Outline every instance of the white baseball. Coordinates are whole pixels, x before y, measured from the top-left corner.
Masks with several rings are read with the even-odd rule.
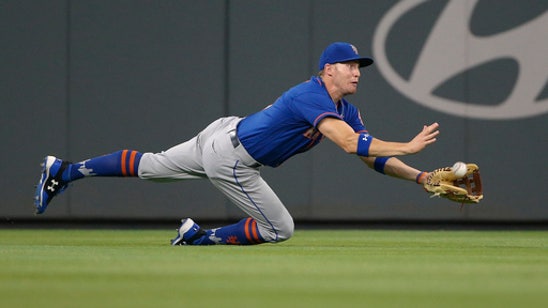
[[[461,178],[466,175],[467,169],[467,167],[465,163],[458,161],[460,162],[456,162],[452,167],[452,172],[454,173],[456,177]]]

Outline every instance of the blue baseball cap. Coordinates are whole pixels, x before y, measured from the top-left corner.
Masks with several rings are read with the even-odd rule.
[[[319,65],[319,70],[323,70],[325,64],[331,64],[352,61],[359,61],[359,67],[364,67],[373,64],[373,59],[366,57],[361,57],[358,53],[357,48],[353,45],[349,43],[341,42],[336,42],[329,45],[323,52],[320,58]]]

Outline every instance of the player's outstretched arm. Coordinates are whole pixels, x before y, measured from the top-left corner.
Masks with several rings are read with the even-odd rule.
[[[413,139],[408,142],[390,142],[375,138],[369,139],[370,143],[367,146],[368,150],[366,155],[360,155],[363,156],[380,157],[385,156],[396,156],[414,154],[420,152],[427,146],[435,142],[436,138],[439,133],[439,123],[434,123],[430,125],[424,125],[423,129]],[[339,119],[333,118],[325,118],[318,124],[318,128],[322,134],[334,142],[346,152],[352,154],[362,154],[359,150],[360,144],[363,140],[363,136],[354,132],[352,128],[345,122]]]
[[[382,173],[400,179],[412,181],[416,181],[420,184],[425,181],[425,177],[416,178],[421,172],[421,171],[404,163],[404,162],[399,159],[395,157],[389,157],[386,161],[382,168]],[[359,156],[360,159],[365,163],[372,169],[379,171],[375,167],[375,161],[376,157],[365,157]]]
[[[420,152],[429,145],[437,141],[436,137],[439,135],[439,123],[434,123],[430,125],[424,125],[422,131],[417,134],[413,139],[406,143],[384,141],[375,137],[371,142],[369,149],[369,156],[373,156],[377,157],[382,156],[397,156],[414,154]]]

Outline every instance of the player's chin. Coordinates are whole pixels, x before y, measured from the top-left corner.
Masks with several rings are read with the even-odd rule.
[[[357,92],[357,84],[354,85],[350,86],[349,86],[347,90],[347,95],[354,94]]]

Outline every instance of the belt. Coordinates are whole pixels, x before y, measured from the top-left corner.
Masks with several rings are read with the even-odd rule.
[[[241,145],[237,135],[236,129],[234,129],[228,132],[232,144],[234,148],[236,148]],[[249,167],[256,168],[262,166],[261,164],[255,161],[254,163],[248,165]],[[243,147],[238,150],[244,151],[249,158],[253,160],[253,158],[249,156],[249,155]]]
[[[228,133],[231,140],[231,142],[234,148],[238,147],[240,144],[240,142],[237,136],[236,130],[232,130]]]

